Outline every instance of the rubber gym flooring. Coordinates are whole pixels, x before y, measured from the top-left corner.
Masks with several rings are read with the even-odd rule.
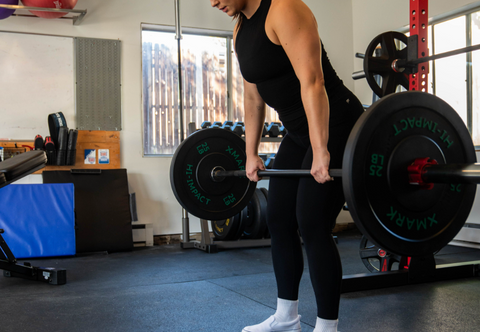
[[[160,331],[164,332],[189,331],[241,331],[244,326],[257,323],[274,313],[276,304],[276,292],[269,248],[233,249],[210,254],[194,249],[182,250],[178,244],[136,249],[130,252],[108,254],[102,253],[79,257],[28,260],[35,266],[67,268],[67,284],[59,286],[16,278],[0,277],[1,308],[0,313],[0,332],[16,331],[67,332],[86,331]],[[479,306],[480,277],[343,294],[341,300],[339,330],[343,332],[392,331],[455,332],[480,330]],[[353,274],[369,272],[359,257],[360,232],[354,230],[337,233],[344,274]],[[314,328],[316,312],[307,264],[301,286],[299,311],[302,316],[302,331],[311,332]],[[447,246],[436,255],[437,264],[480,260],[480,250],[460,247]]]

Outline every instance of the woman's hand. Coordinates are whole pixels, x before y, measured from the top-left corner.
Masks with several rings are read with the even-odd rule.
[[[332,181],[333,179],[329,174],[330,155],[327,149],[323,149],[313,153],[313,160],[312,164],[311,173],[317,182],[322,184],[329,181]]]
[[[257,171],[260,170],[265,170],[265,168],[263,160],[257,155],[249,157],[247,157],[246,168],[246,173],[247,177],[250,181],[257,182],[262,179],[258,177]]]

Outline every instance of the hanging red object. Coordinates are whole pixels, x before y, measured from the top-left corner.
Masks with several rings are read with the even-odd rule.
[[[48,8],[67,9],[73,9],[77,3],[78,0],[22,0],[23,6],[36,7]],[[30,10],[31,13],[39,17],[51,19],[55,18],[59,18],[64,16],[68,14],[67,12],[54,12],[40,11]]]

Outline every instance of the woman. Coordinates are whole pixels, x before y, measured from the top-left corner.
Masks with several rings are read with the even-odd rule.
[[[341,168],[344,148],[351,129],[363,110],[361,103],[343,84],[332,67],[320,40],[315,19],[309,8],[300,0],[210,0],[212,6],[237,19],[234,35],[235,47],[244,81],[245,132],[247,160],[246,167],[247,177],[252,181],[260,181],[256,171],[264,169],[264,164],[258,154],[258,149],[265,117],[265,102],[275,109],[288,132],[282,141],[274,163],[275,169],[311,169],[312,178],[271,178],[269,184],[269,199],[267,220],[271,238],[273,264],[277,283],[278,296],[276,313],[261,324],[245,327],[243,332],[270,331],[301,331],[298,311],[298,289],[304,267],[299,231],[303,239],[317,304],[317,320],[314,332],[324,332],[337,331],[338,314],[342,274],[340,258],[331,233],[337,216],[344,204],[344,197],[340,180],[333,181],[328,172],[329,168]]]

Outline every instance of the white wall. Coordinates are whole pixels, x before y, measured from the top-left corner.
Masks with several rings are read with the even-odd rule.
[[[0,30],[5,31],[35,33],[77,37],[116,39],[122,40],[122,109],[121,160],[122,167],[128,170],[130,192],[136,192],[139,221],[152,222],[154,226],[154,234],[172,234],[181,233],[181,208],[175,199],[171,190],[169,180],[169,169],[171,158],[143,158],[142,153],[141,51],[141,23],[174,25],[174,0],[143,0],[139,1],[123,0],[79,0],[76,9],[87,9],[87,14],[80,26],[73,26],[71,20],[50,20],[37,18],[13,17],[0,21]],[[349,86],[353,88],[353,82],[350,78],[353,67],[352,53],[353,47],[351,0],[305,0],[316,16],[319,26],[320,34],[331,59],[339,74]],[[226,30],[232,30],[233,24],[230,18],[222,12],[211,8],[209,0],[181,0],[182,26]],[[191,232],[200,231],[198,219],[191,217]],[[38,178],[24,181],[39,182]]]
[[[352,0],[303,0],[312,10],[316,17],[319,28],[319,33],[325,48],[327,50],[328,56],[339,76],[349,88],[353,90],[354,86],[354,82],[351,78],[351,74],[353,70],[353,57],[354,53],[353,44],[353,37],[352,33],[353,29],[352,12]]]

